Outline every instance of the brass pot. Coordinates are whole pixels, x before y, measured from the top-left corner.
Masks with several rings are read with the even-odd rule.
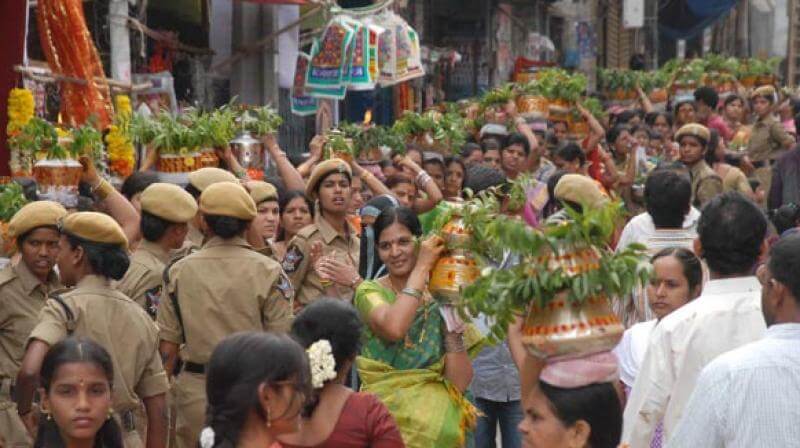
[[[429,285],[429,289],[434,298],[443,302],[452,304],[460,302],[462,288],[474,282],[480,274],[476,261],[467,249],[471,234],[464,224],[463,220],[457,211],[451,220],[442,227],[441,235],[444,240],[447,251],[437,262],[432,270]],[[453,208],[462,206],[454,204]]]
[[[480,271],[474,258],[465,249],[455,249],[449,251],[447,254],[439,258],[432,271],[429,283],[429,290],[435,299],[448,304],[455,304],[460,302],[462,294],[461,289],[471,284],[480,276]]]
[[[545,97],[536,95],[522,95],[517,98],[516,104],[519,113],[526,118],[546,118],[549,113],[549,102]]]
[[[522,341],[528,351],[536,357],[551,359],[580,357],[613,349],[622,337],[624,329],[617,316],[612,310],[607,297],[603,296],[590,297],[580,304],[567,302],[567,291],[560,293],[544,307],[531,306],[522,328]]]
[[[239,164],[244,168],[263,168],[263,146],[261,142],[250,135],[247,131],[244,131],[228,143]]]

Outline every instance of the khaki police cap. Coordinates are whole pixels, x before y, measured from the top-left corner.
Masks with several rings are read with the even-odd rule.
[[[770,85],[764,85],[755,89],[751,94],[751,99],[755,99],[757,97],[762,97],[770,101],[770,102],[774,102],[775,100],[776,91],[774,87]]]
[[[706,145],[710,139],[710,132],[708,128],[700,124],[695,123],[691,123],[683,126],[677,131],[674,137],[676,141],[680,141],[681,138],[685,136],[692,136],[702,140]]]
[[[248,221],[256,217],[256,206],[253,200],[244,188],[239,184],[228,182],[221,182],[210,186],[200,195],[200,210],[207,215],[227,216]]]
[[[306,186],[306,195],[311,198],[316,198],[317,185],[328,175],[332,173],[337,173],[346,174],[348,178],[352,178],[352,174],[350,166],[344,160],[333,158],[334,159],[329,159],[319,164],[314,168]]]
[[[61,221],[61,226],[62,231],[87,241],[100,243],[120,245],[127,249],[128,242],[127,237],[118,223],[108,215],[96,212],[77,212],[64,217]]]
[[[11,238],[16,238],[38,227],[49,226],[57,226],[60,219],[67,215],[67,211],[61,204],[51,201],[35,201],[24,206],[12,217],[9,223],[8,231]]]
[[[602,193],[595,181],[587,176],[575,174],[565,174],[558,182],[553,193],[557,199],[595,208],[603,206],[608,200],[607,196]]]
[[[183,189],[174,184],[162,183],[154,183],[147,187],[141,194],[141,206],[142,210],[155,216],[170,222],[177,223],[185,223],[189,221],[196,215],[198,207],[196,202],[192,196]]]
[[[245,185],[256,205],[260,204],[262,202],[270,200],[277,201],[278,197],[277,189],[272,184],[262,181],[249,181]]]
[[[202,193],[210,185],[221,182],[236,182],[239,180],[230,172],[219,168],[207,167],[189,173],[188,178],[189,183]]]

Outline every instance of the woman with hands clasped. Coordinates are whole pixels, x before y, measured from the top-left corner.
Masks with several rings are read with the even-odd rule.
[[[462,446],[476,420],[476,410],[463,395],[472,378],[472,366],[467,350],[475,347],[480,337],[474,327],[464,325],[449,308],[433,300],[426,286],[431,271],[444,249],[444,242],[439,236],[430,236],[417,246],[417,238],[422,234],[420,222],[412,210],[402,207],[383,211],[374,225],[379,255],[389,274],[374,281],[364,281],[356,290],[355,305],[366,325],[363,348],[356,364],[362,381],[362,390],[376,394],[393,413],[407,447]]]

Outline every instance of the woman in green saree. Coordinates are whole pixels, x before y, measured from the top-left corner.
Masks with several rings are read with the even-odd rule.
[[[411,210],[402,207],[384,211],[374,224],[379,256],[390,274],[374,281],[364,281],[356,291],[355,304],[367,326],[363,348],[357,363],[363,390],[377,394],[393,414],[408,448],[459,447],[467,443],[467,436],[476,423],[477,411],[463,395],[473,377],[468,350],[475,347],[480,339],[476,329],[451,321],[449,330],[439,304],[432,300],[426,286],[430,271],[444,249],[443,240],[437,236],[431,236],[421,243],[418,253],[414,239],[423,233],[418,219]]]

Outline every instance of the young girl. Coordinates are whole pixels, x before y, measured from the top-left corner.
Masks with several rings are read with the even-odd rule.
[[[115,419],[111,417],[113,368],[112,360],[108,352],[98,344],[88,339],[78,338],[68,338],[51,347],[44,359],[41,370],[42,423],[39,427],[35,448],[123,448],[121,431]]]

